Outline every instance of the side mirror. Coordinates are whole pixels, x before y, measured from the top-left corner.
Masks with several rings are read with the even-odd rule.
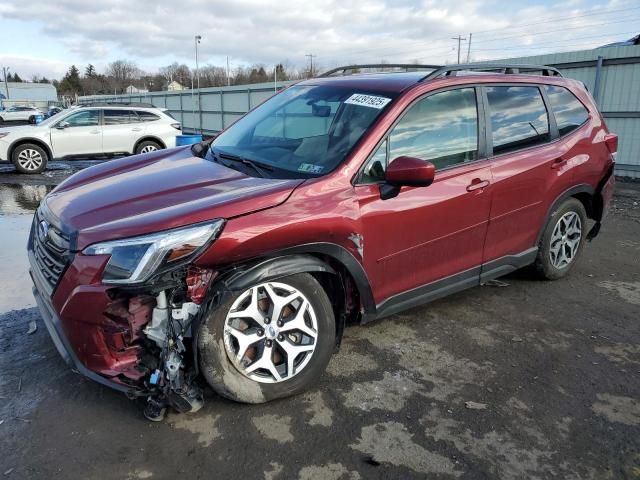
[[[432,184],[435,177],[435,166],[431,162],[414,157],[402,156],[391,161],[386,170],[385,177],[385,183],[381,185],[380,189],[381,197],[384,200],[392,198],[398,195],[402,186],[409,186],[424,187]]]
[[[63,121],[56,125],[56,129],[62,130],[67,128],[71,125],[67,122],[65,122]]]

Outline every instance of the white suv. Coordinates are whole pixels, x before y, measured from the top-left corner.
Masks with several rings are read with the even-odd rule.
[[[15,121],[32,121],[33,117],[37,115],[45,115],[42,111],[35,107],[31,106],[13,106],[5,110],[0,112],[0,125],[6,122]]]
[[[181,125],[163,109],[128,105],[102,105],[96,106],[75,107],[61,112],[37,125],[4,128],[0,128],[0,161],[12,161],[20,173],[39,173],[45,169],[47,163],[50,159],[80,156],[93,156],[148,153],[156,150],[175,146],[176,135],[181,134]]]

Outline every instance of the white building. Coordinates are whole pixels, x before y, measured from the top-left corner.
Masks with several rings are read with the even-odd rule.
[[[168,91],[179,91],[184,90],[184,88],[181,84],[176,81],[171,81],[173,82],[170,82],[167,88]]]
[[[8,108],[14,105],[31,105],[46,109],[49,105],[57,102],[58,98],[56,89],[52,84],[48,84],[24,82],[0,82],[0,102],[4,108]]]
[[[142,88],[138,88],[133,85],[131,85],[126,88],[126,93],[130,93],[128,94],[135,93],[148,93],[148,89]]]

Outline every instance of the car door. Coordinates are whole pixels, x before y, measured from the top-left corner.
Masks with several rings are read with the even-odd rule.
[[[103,124],[102,128],[103,148],[104,153],[132,153],[136,139],[144,132],[144,125],[139,119],[134,111],[126,109],[103,109]]]
[[[482,107],[473,86],[434,93],[413,102],[364,166],[355,187],[361,213],[362,228],[363,260],[372,284],[375,299],[382,309],[408,305],[414,297],[427,295],[452,288],[477,284],[490,209],[491,173],[488,163],[483,157],[484,143],[478,113]],[[431,161],[437,167],[434,183],[427,187],[403,187],[398,197],[382,201],[379,189],[387,163],[400,156],[409,156]]]
[[[22,107],[20,107],[15,106],[10,108],[2,114],[3,117],[5,121],[12,121],[19,120],[21,115],[20,108]]]
[[[536,239],[547,213],[548,205],[547,198],[555,198],[572,185],[573,173],[559,149],[558,142],[550,142],[558,133],[553,118],[549,116],[541,90],[537,85],[514,84],[510,85],[488,85],[484,87],[487,105],[489,147],[492,151],[491,164],[493,180],[493,198],[486,244],[484,262],[492,262],[495,269],[502,263],[518,267],[529,262],[535,254]],[[485,271],[492,269],[490,265],[485,267]]]
[[[77,110],[56,123],[50,128],[51,141],[53,149],[53,155],[57,158],[74,155],[81,155],[102,154],[102,132],[100,124],[100,109]]]

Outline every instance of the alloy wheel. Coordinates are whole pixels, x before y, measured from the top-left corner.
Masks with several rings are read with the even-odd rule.
[[[318,333],[318,325],[315,310],[305,295],[294,287],[281,282],[268,282],[254,286],[246,290],[236,299],[226,317],[224,329],[224,343],[227,354],[238,370],[247,377],[260,383],[277,383],[287,380],[300,373],[308,364],[315,350]]]
[[[27,148],[18,153],[18,163],[24,170],[31,171],[37,170],[41,166],[43,162],[43,158],[41,154],[36,149]]]
[[[562,216],[558,221],[555,226],[551,237],[549,254],[552,265],[559,269],[565,268],[574,260],[579,248],[582,236],[582,228],[580,216],[575,211],[569,211]]]
[[[140,153],[150,153],[158,150],[158,148],[154,145],[146,145],[141,149]]]

